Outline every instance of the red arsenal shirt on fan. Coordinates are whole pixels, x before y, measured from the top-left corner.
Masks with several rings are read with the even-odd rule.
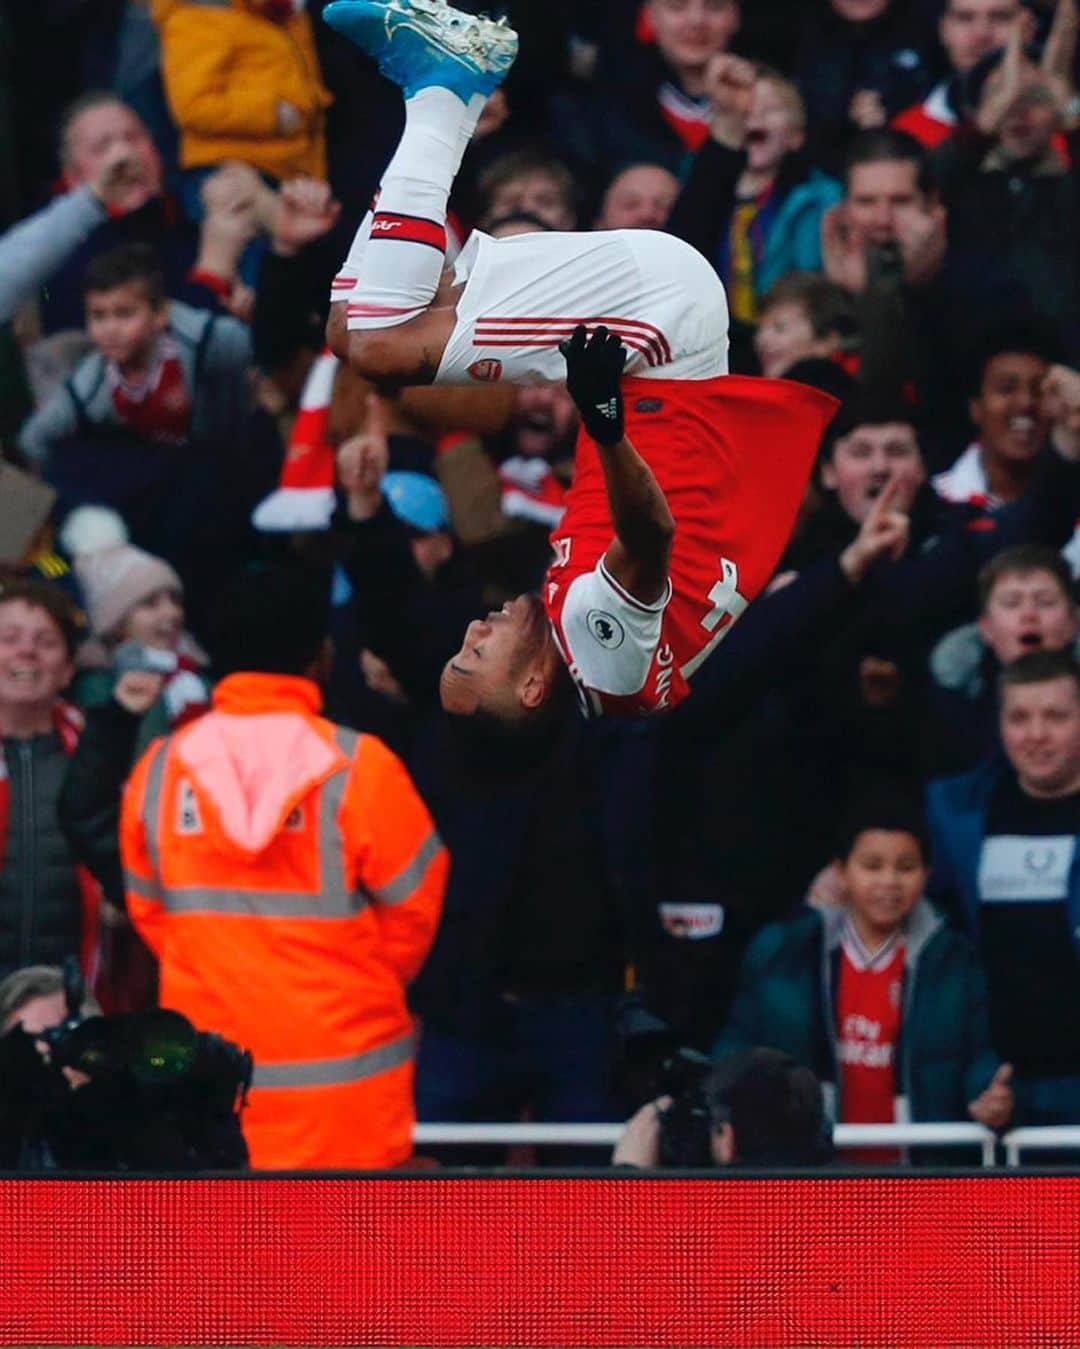
[[[897,1091],[896,1068],[900,1036],[905,947],[899,931],[872,954],[862,941],[848,917],[843,927],[836,1006],[840,1120],[844,1124],[894,1123]],[[856,1159],[867,1162],[887,1162],[899,1159],[896,1149],[861,1149]]]
[[[138,381],[126,381],[118,366],[110,361],[106,367],[106,377],[109,383],[114,409],[119,420],[132,431],[153,441],[178,444],[186,440],[190,431],[191,402],[175,345],[167,338],[161,338],[152,364],[144,378]]]
[[[650,466],[676,521],[668,594],[652,606],[640,603],[609,574],[603,558],[615,535],[596,443],[582,431],[577,443],[574,481],[566,497],[564,518],[552,534],[554,558],[541,593],[561,651],[590,714],[642,715],[667,710],[688,696],[692,676],[770,579],[790,535],[822,433],[835,411],[835,401],[814,389],[787,381],[725,376],[709,380],[623,379],[627,437]]]

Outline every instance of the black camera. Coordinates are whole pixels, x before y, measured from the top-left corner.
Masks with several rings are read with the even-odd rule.
[[[253,1060],[251,1054],[216,1034],[198,1031],[181,1013],[164,1008],[130,1015],[84,1017],[81,1010],[86,992],[77,962],[71,958],[64,966],[65,1019],[31,1038],[17,1026],[0,1040],[0,1063],[6,1068],[0,1103],[0,1135],[12,1164],[28,1168],[193,1170],[234,1168],[246,1165],[248,1155],[238,1119],[251,1083]],[[48,1046],[47,1060],[33,1048],[32,1039]]]
[[[715,1166],[710,1143],[713,1126],[712,1113],[703,1087],[712,1065],[710,1058],[694,1049],[680,1044],[672,1028],[647,1008],[641,990],[633,990],[622,997],[617,1014],[622,1075],[626,1092],[635,1107],[662,1096],[671,1097],[671,1104],[661,1112],[660,1151],[659,1162],[662,1167],[692,1169]]]

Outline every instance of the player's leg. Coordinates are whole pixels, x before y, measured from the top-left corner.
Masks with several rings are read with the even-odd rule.
[[[488,94],[501,82],[516,55],[516,35],[503,25],[458,12],[439,0],[337,0],[324,11],[324,19],[377,59],[383,72],[402,87],[406,100],[406,129],[383,180],[376,208],[364,219],[333,295],[344,292],[344,279],[355,269],[357,281],[346,303],[347,343],[342,343],[340,312],[331,321],[329,337],[357,373],[380,381],[431,382],[453,325],[453,312],[442,304],[433,310],[445,266],[447,200],[464,152]]]

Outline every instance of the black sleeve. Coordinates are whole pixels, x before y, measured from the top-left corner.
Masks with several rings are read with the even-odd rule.
[[[843,618],[855,591],[835,558],[827,558],[811,566],[786,586],[753,602],[726,639],[713,652],[692,679],[693,696],[672,717],[707,717],[713,725],[717,719],[733,723],[751,709],[766,691],[792,681],[814,660],[822,638]]]
[[[327,235],[292,256],[282,257],[267,249],[260,266],[252,328],[256,364],[268,374],[287,365],[302,350],[320,351],[324,345],[324,330],[328,313],[330,284],[351,243],[355,221],[344,224],[340,221]]]
[[[894,614],[898,622],[907,622],[924,637],[932,637],[971,617],[978,571],[991,558],[1004,549],[1022,543],[1040,544],[1060,550],[1072,536],[1080,510],[1080,464],[1069,461],[1051,450],[1046,452],[1031,487],[1021,498],[990,513],[963,503],[948,509],[948,521],[930,548],[910,551],[898,564],[882,560],[872,567],[866,583],[873,593],[878,612]]]
[[[374,651],[385,660],[412,700],[429,704],[437,694],[440,673],[447,659],[460,647],[462,613],[443,602],[438,592],[424,580],[413,559],[406,528],[394,515],[384,500],[377,514],[369,521],[353,522],[340,504],[332,525],[347,545],[343,563],[354,591],[359,623]]]
[[[713,259],[728,228],[735,203],[737,183],[746,162],[745,152],[733,150],[709,138],[693,158],[691,171],[673,207],[666,226],[667,231],[696,247],[706,258]]]
[[[122,791],[133,764],[140,720],[111,698],[103,705],[90,709],[75,753],[71,758],[57,806],[59,824],[73,852],[102,885],[107,900],[118,908],[124,909],[124,890],[119,841],[119,823]]]

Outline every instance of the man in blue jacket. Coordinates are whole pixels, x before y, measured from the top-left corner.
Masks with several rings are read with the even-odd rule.
[[[1004,756],[985,763],[971,773],[930,784],[927,809],[935,846],[935,891],[954,903],[967,928],[979,944],[989,983],[991,1026],[995,1048],[1015,1066],[1018,1104],[1025,1123],[1047,1125],[1080,1123],[1080,697],[1080,667],[1070,653],[1042,651],[1023,656],[1004,669],[1000,683],[1000,727]]]

